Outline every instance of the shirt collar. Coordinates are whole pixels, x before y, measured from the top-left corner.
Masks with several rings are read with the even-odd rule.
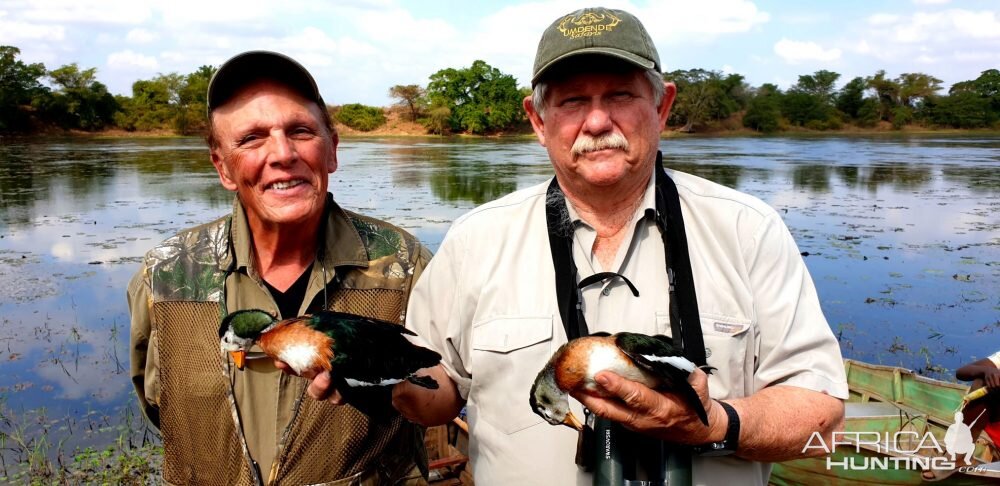
[[[650,170],[650,176],[643,194],[641,203],[632,217],[633,224],[644,218],[655,218],[656,211],[655,196],[655,164],[652,172]],[[566,204],[569,218],[575,228],[579,225],[591,226],[581,219],[573,204],[566,198]]]
[[[324,267],[332,269],[342,266],[369,267],[369,257],[360,235],[346,213],[333,199],[332,194],[328,193],[325,208],[325,223],[321,227],[323,237],[318,246],[318,258]],[[220,261],[221,266],[228,267],[234,255],[236,260],[235,269],[249,271],[253,268],[251,234],[244,209],[238,198],[235,198],[231,222],[230,235],[233,255],[228,255]]]

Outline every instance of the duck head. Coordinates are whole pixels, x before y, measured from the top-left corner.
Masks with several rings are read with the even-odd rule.
[[[222,351],[230,353],[237,368],[242,370],[245,362],[246,352],[259,338],[262,334],[271,328],[277,322],[275,316],[262,310],[256,309],[236,311],[225,316],[220,326],[220,344]]]
[[[557,386],[555,375],[555,367],[551,361],[538,375],[531,389],[529,401],[533,411],[552,425],[565,425],[578,430],[583,430],[583,424],[570,410],[568,394]]]

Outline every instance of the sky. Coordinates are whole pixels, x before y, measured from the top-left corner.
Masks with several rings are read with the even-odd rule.
[[[401,84],[427,85],[429,76],[441,69],[469,67],[477,58],[517,78],[519,86],[529,85],[534,54],[542,31],[556,19],[573,10],[595,4],[568,1],[382,0],[350,0],[331,2],[287,0],[0,0],[0,44],[20,47],[22,62],[42,62],[49,70],[74,62],[82,68],[97,68],[97,78],[114,93],[130,95],[132,82],[172,72],[190,73],[202,65],[219,65],[234,54],[251,49],[277,50],[296,58],[313,73],[328,104],[361,103],[380,106],[390,105],[389,87]],[[1000,68],[1000,3],[996,0],[671,0],[622,2],[608,0],[602,6],[630,11],[643,22],[657,46],[664,71],[699,68],[742,74],[753,87],[770,82],[787,89],[801,76],[824,68],[841,74],[838,87],[857,76],[870,76],[882,68],[891,79],[908,72],[924,72],[942,80],[944,86],[978,77],[986,69]]]

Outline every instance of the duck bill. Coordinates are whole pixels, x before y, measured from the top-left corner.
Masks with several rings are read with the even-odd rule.
[[[246,350],[238,350],[236,351],[231,351],[229,352],[234,364],[239,370],[243,370],[245,365],[246,354]]]
[[[582,431],[584,427],[583,423],[571,412],[568,412],[562,424],[573,428],[579,431]]]

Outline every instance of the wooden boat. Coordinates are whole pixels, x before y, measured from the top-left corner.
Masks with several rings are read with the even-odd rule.
[[[474,484],[468,454],[468,426],[462,418],[455,418],[451,423],[426,429],[424,442],[428,453],[430,475],[429,483],[434,486],[468,486]]]
[[[818,441],[811,441],[810,446],[834,448],[834,453],[828,458],[802,459],[773,464],[771,485],[917,485],[923,483],[921,466],[934,458],[950,460],[950,455],[943,457],[935,451],[935,443],[944,449],[946,431],[955,421],[955,414],[968,390],[967,386],[922,377],[909,370],[845,360],[850,396],[846,405],[845,431],[835,448]],[[976,441],[973,463],[976,469],[956,472],[939,484],[969,485],[1000,484],[1000,461],[1000,455],[985,436]]]

